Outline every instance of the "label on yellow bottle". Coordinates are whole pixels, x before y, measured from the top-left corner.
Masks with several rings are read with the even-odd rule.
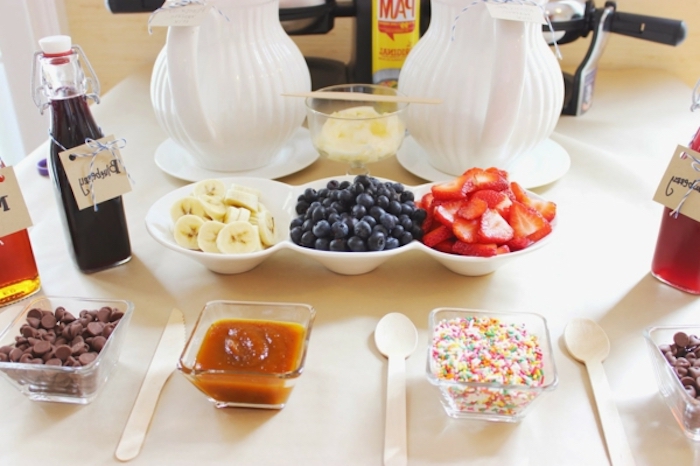
[[[372,69],[373,83],[393,87],[397,86],[399,74],[407,55],[420,38],[419,19],[420,0],[372,0]]]

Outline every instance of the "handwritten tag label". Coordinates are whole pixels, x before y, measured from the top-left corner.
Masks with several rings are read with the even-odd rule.
[[[16,176],[12,167],[5,167],[0,169],[0,238],[27,228],[31,226],[32,222],[18,183]]]
[[[88,143],[59,153],[60,159],[62,163],[79,209],[84,209],[114,198],[131,191],[131,185],[123,165],[121,155],[113,135],[97,140],[101,147],[108,146],[109,150],[105,148],[101,150],[95,144],[92,148]]]
[[[700,222],[700,171],[695,170],[694,165],[700,170],[700,164],[695,164],[696,159],[700,163],[700,153],[679,145],[676,150],[656,191],[653,200],[674,211],[680,207],[679,212],[684,215]]]
[[[536,5],[511,3],[494,3],[486,2],[485,4],[492,18],[497,19],[544,24],[546,23],[542,9]]]
[[[183,5],[178,5],[177,2],[166,2],[161,8],[155,11],[149,21],[149,26],[159,26],[163,27],[180,26],[187,26],[192,27],[201,25],[206,17],[211,5],[205,4],[191,3]]]

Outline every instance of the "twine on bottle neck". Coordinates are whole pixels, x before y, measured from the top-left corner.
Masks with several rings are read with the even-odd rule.
[[[544,5],[539,4],[533,0],[473,0],[470,4],[466,6],[458,13],[454,19],[451,31],[451,40],[455,40],[455,34],[457,23],[461,15],[467,12],[471,7],[481,3],[505,4],[510,3],[521,5],[532,5],[538,7],[541,11],[548,27],[553,36],[555,32],[552,22],[547,14]],[[555,55],[560,61],[562,57],[557,41],[554,41]]]
[[[68,157],[72,160],[79,157],[91,157],[89,168],[90,175],[92,174],[95,160],[97,155],[104,151],[109,151],[113,158],[122,169],[131,183],[134,184],[134,182],[122,159],[116,155],[116,149],[123,149],[126,145],[126,140],[122,138],[106,142],[97,141],[91,138],[85,138],[85,145],[94,151],[84,154],[77,154],[71,153]],[[89,186],[94,212],[98,211],[94,186],[94,177],[89,175]],[[64,151],[70,150],[66,148],[55,139],[53,135],[49,134],[51,140]]]
[[[161,11],[169,9],[179,8],[195,4],[206,6],[207,2],[204,0],[175,0],[173,1],[166,1],[166,4],[157,9],[150,14],[148,21],[148,30],[149,34],[152,34],[152,30],[151,23],[156,14]],[[211,7],[218,12],[227,21],[231,21],[216,5]]]

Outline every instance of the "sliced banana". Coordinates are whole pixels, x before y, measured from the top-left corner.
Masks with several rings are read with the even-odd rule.
[[[228,189],[224,199],[225,204],[228,205],[247,208],[251,211],[258,211],[258,195],[238,189],[235,186]]]
[[[227,206],[226,213],[223,220],[223,223],[230,223],[239,219],[239,213],[241,209],[237,207],[231,206]]]
[[[241,221],[246,221],[252,224],[251,219],[251,215],[252,215],[251,211],[246,208],[242,207],[239,208],[239,215],[238,220]]]
[[[207,179],[198,182],[194,185],[193,190],[193,195],[198,196],[202,195],[220,197],[218,198],[223,198],[226,192],[226,186],[221,180],[217,179]]]
[[[198,240],[198,234],[201,227],[204,223],[204,220],[200,217],[195,215],[187,214],[177,219],[174,226],[174,239],[179,246],[189,249],[195,250],[199,249]]]
[[[273,216],[269,211],[265,210],[266,211],[256,212],[257,228],[258,228],[262,245],[266,247],[272,246],[275,242],[275,224]]]
[[[210,221],[206,221],[200,226],[197,237],[198,248],[205,252],[219,253],[220,251],[216,243],[218,235],[225,225],[224,223],[212,220]]]
[[[200,201],[207,216],[213,220],[220,221],[224,220],[227,210],[226,206],[220,197],[202,194],[197,197]]]
[[[258,228],[248,222],[240,221],[235,221],[226,225],[219,232],[216,243],[219,250],[223,253],[234,253],[236,254],[254,252],[262,249]]]
[[[170,213],[173,222],[175,222],[181,217],[185,215],[194,215],[200,217],[204,217],[206,214],[203,203],[198,198],[189,196],[177,200],[171,207]]]
[[[247,186],[233,183],[229,189],[245,192],[255,195],[257,198],[261,197],[262,193],[260,189],[254,188]]]

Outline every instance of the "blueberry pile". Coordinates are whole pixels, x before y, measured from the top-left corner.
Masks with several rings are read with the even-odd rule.
[[[332,180],[322,189],[307,188],[297,199],[296,210],[298,216],[290,222],[290,239],[298,245],[319,250],[342,252],[349,251],[356,252],[389,250],[408,244],[414,239],[420,239],[422,235],[421,226],[427,215],[426,211],[415,206],[413,193],[405,189],[401,183],[380,181],[375,178],[360,174],[352,182]]]

